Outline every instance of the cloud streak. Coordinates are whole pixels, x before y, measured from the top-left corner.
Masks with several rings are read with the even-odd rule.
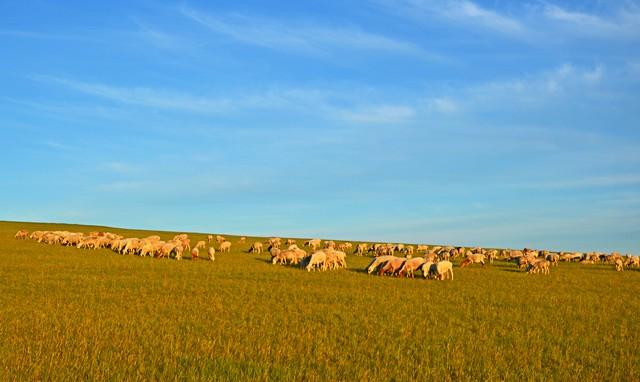
[[[276,50],[323,56],[331,55],[338,51],[353,50],[390,53],[415,56],[419,58],[430,60],[443,60],[442,56],[427,51],[412,43],[373,33],[368,32],[356,27],[348,27],[326,26],[300,22],[294,23],[267,18],[236,14],[219,15],[207,13],[187,7],[181,7],[179,11],[182,15],[213,32],[227,37],[242,43]]]
[[[512,36],[516,35],[520,35],[526,32],[526,28],[524,24],[516,18],[481,6],[474,2],[467,0],[447,0],[443,1],[425,0],[412,0],[390,1],[384,0],[379,3],[383,6],[406,17],[422,22],[435,18],[456,26],[467,28],[479,28],[493,32],[504,33]]]

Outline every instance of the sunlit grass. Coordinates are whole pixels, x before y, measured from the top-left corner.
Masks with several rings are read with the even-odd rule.
[[[117,255],[108,250],[81,250],[12,239],[17,229],[55,229],[59,226],[0,222],[0,380],[165,380],[169,379],[244,380],[634,380],[640,379],[640,271],[615,272],[612,265],[585,265],[563,263],[548,276],[529,275],[502,261],[486,267],[454,268],[455,280],[442,282],[371,276],[361,271],[370,259],[348,256],[348,270],[309,273],[293,267],[269,264],[269,255],[249,255],[244,252],[252,244],[252,237],[239,247],[236,238],[230,238],[234,245],[231,254],[216,254],[216,262],[163,260]],[[149,232],[110,230],[141,238]],[[64,226],[65,230],[94,231],[95,227]],[[206,240],[205,235],[191,235],[194,240]],[[158,233],[166,240],[174,233]]]

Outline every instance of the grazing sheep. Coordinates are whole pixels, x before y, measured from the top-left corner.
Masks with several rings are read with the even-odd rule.
[[[263,248],[263,244],[261,242],[257,241],[258,242],[253,243],[249,251],[250,253],[254,253],[258,254],[262,253]]]
[[[378,273],[380,276],[384,275],[388,273],[393,276],[398,274],[397,273],[402,267],[407,260],[404,258],[394,257],[387,261],[384,266],[380,267]]]
[[[291,245],[297,244],[296,240],[292,239],[287,239],[286,242],[286,244],[290,246]]]
[[[206,244],[205,245],[205,241],[198,241],[195,246],[194,248],[197,249],[204,249]]]
[[[20,230],[14,235],[15,239],[27,239],[29,236],[29,231],[25,230]]]
[[[246,239],[246,237],[242,237],[239,239],[239,243],[245,243]]]
[[[628,255],[626,260],[624,264],[626,267],[631,268],[632,266],[639,267],[640,267],[640,256],[634,256]]]
[[[550,253],[546,255],[545,259],[550,262],[550,265],[553,266],[558,266],[559,261],[560,257],[558,254],[552,253]]]
[[[208,235],[207,236],[207,242],[210,243],[214,240],[214,236],[210,234]]]
[[[175,248],[175,258],[176,260],[180,260],[182,259],[182,255],[184,250],[184,247],[180,245],[177,245]]]
[[[315,252],[309,256],[306,265],[305,269],[309,272],[316,269],[326,270],[326,264],[327,256],[324,251],[320,250]]]
[[[429,269],[429,273],[437,279],[440,280],[444,280],[448,278],[453,281],[453,264],[449,261],[444,260],[431,265]]]
[[[346,257],[346,253],[342,251],[329,249],[325,249],[324,251],[326,255],[326,269],[332,269],[347,268]]]
[[[415,258],[407,259],[404,263],[401,269],[399,270],[398,275],[400,277],[406,276],[412,278],[414,277],[414,272],[419,269],[420,269],[423,264],[428,261],[423,257],[419,257]]]
[[[208,252],[209,260],[214,261],[215,259],[215,248],[213,247],[209,247]]]
[[[219,244],[221,244],[226,241],[226,238],[225,237],[220,235],[216,235],[216,242]]]
[[[378,267],[385,263],[391,259],[395,257],[386,255],[384,256],[379,256],[372,259],[372,260],[367,267],[367,273],[370,274],[374,272],[378,269]]]
[[[193,260],[197,260],[199,257],[199,249],[196,247],[191,250],[191,259]]]
[[[362,256],[366,253],[368,248],[368,244],[366,243],[359,243],[361,244],[357,244],[354,251],[354,254],[357,254],[358,256]]]
[[[619,259],[619,258],[615,260],[615,269],[620,272],[624,271],[624,268],[622,259]]]
[[[540,274],[548,275],[550,271],[550,262],[546,260],[542,259],[540,259],[529,263],[527,270],[528,273],[535,274],[542,273]]]
[[[230,252],[231,246],[232,245],[231,242],[227,241],[223,241],[219,246],[219,250],[221,253],[226,252]]]
[[[483,267],[485,264],[485,255],[475,253],[477,254],[469,254],[461,263],[459,268],[463,268],[471,264],[481,263]]]
[[[320,246],[321,244],[321,240],[319,239],[310,239],[304,243],[304,246],[306,246],[310,247],[313,251],[317,250]]]
[[[272,250],[272,264],[298,264],[306,255],[306,251],[299,249],[287,250],[283,250],[274,247]]]
[[[330,240],[329,241],[325,241],[324,246],[325,249],[334,249],[336,247],[336,243],[334,241]]]
[[[429,247],[426,245],[424,245],[420,244],[422,245],[417,245],[416,250],[418,252],[425,252],[429,251]]]

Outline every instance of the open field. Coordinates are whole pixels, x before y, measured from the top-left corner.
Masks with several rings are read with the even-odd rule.
[[[238,248],[236,238],[227,236],[235,244],[230,254],[216,254],[216,261],[176,261],[118,255],[109,250],[84,250],[13,239],[17,229],[61,229],[90,232],[101,228],[0,222],[0,380],[194,380],[608,380],[640,380],[640,270],[614,271],[613,265],[562,263],[547,276],[529,275],[517,270],[514,264],[498,261],[486,267],[455,268],[455,281],[439,281],[371,276],[362,271],[370,258],[349,256],[347,270],[308,273],[297,268],[269,264],[269,254],[251,255],[245,253],[253,238]],[[140,237],[152,232],[108,229],[116,233]],[[192,240],[207,240],[205,235],[191,234]],[[160,232],[163,239],[176,233]]]

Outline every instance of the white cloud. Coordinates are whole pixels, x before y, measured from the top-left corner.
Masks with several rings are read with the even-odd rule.
[[[437,97],[426,100],[427,109],[446,114],[450,114],[459,111],[459,106],[457,102],[450,98],[446,97]]]
[[[103,98],[122,103],[161,109],[172,109],[195,112],[206,113],[218,113],[229,109],[231,105],[230,100],[222,98],[197,97],[188,94],[160,89],[141,87],[119,87],[97,83],[90,83],[55,77],[43,76],[34,76],[35,79],[42,80],[58,84],[73,90],[86,94]]]
[[[483,29],[507,34],[512,36],[521,34],[526,32],[526,28],[518,19],[481,6],[469,0],[447,0],[443,1],[427,0],[409,0],[395,1],[383,0],[379,2],[384,6],[407,17],[424,21],[426,19],[435,17],[457,26],[468,27],[479,27]]]
[[[308,23],[297,22],[297,23],[237,14],[218,15],[206,13],[183,6],[180,10],[183,15],[214,32],[243,43],[278,50],[298,52],[317,55],[329,55],[337,49],[353,49],[365,51],[373,51],[412,55],[429,60],[443,60],[441,56],[426,51],[415,44],[381,35],[367,32],[355,27],[345,27],[321,26]]]
[[[640,11],[636,8],[622,8],[612,15],[604,16],[569,10],[556,5],[549,4],[544,7],[543,15],[548,19],[560,23],[565,27],[570,28],[571,32],[577,35],[593,36],[619,39],[620,38],[629,38],[636,39],[640,38]]]
[[[519,187],[537,189],[563,189],[586,188],[602,188],[627,186],[640,184],[640,175],[636,174],[616,174],[618,175],[594,176],[590,176],[582,178],[565,179],[546,181],[533,181],[527,184],[513,185]]]
[[[413,108],[407,106],[393,105],[378,105],[356,110],[337,110],[336,113],[344,119],[351,122],[368,124],[387,123],[400,123],[405,122],[411,119],[415,116],[415,112]]]

